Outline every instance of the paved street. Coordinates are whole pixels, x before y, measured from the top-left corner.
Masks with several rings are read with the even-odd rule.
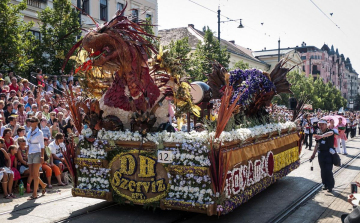
[[[45,196],[35,201],[26,201],[25,197],[15,199],[11,202],[0,198],[0,222],[56,222],[60,221],[67,222],[99,222],[104,221],[108,222],[122,220],[126,222],[184,222],[188,223],[199,222],[240,222],[267,222],[299,197],[305,193],[320,181],[320,175],[317,160],[314,161],[314,171],[310,170],[311,163],[307,162],[303,163],[299,168],[286,177],[271,186],[231,213],[219,218],[215,216],[209,217],[205,215],[177,211],[147,210],[140,206],[121,205],[105,202],[101,200],[87,198],[71,197],[70,187],[53,189]],[[349,183],[355,180],[360,180],[360,159],[357,159],[336,177],[336,183],[334,193],[320,192],[286,219],[285,222],[333,222],[331,221],[339,222],[339,215],[350,212],[352,208],[350,204],[346,203],[346,198],[350,190]],[[360,137],[356,137],[348,142],[348,156],[341,155],[342,161],[344,163],[360,153]],[[311,155],[312,151],[307,150],[303,150],[301,156],[301,162],[306,161]]]

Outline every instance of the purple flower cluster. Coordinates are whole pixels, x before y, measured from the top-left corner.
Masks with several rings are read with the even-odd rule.
[[[250,69],[244,70],[237,69],[230,72],[230,85],[233,86],[234,92],[233,97],[231,101],[232,102],[237,98],[240,93],[242,93],[238,102],[237,105],[247,106],[252,103],[253,97],[260,93],[267,93],[271,91],[275,91],[276,90],[274,85],[267,76],[263,74],[261,70],[254,69]]]

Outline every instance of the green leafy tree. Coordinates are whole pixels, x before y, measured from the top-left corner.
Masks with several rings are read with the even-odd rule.
[[[358,94],[355,96],[354,103],[354,110],[360,110],[360,94]]]
[[[194,69],[191,70],[190,75],[192,77],[196,80],[202,80],[202,81],[206,80],[205,74],[208,74],[212,72],[212,61],[217,60],[223,67],[228,68],[230,60],[230,54],[225,47],[221,47],[219,41],[214,37],[214,33],[208,27],[204,27],[203,30],[205,34],[203,43],[199,42],[196,47],[195,51],[190,57],[194,59]]]
[[[81,34],[79,23],[79,13],[71,6],[71,2],[67,0],[54,0],[52,9],[48,7],[38,14],[41,22],[40,33],[41,31],[42,38],[38,48],[34,54],[34,58],[36,58],[36,65],[40,67],[44,67],[44,71],[48,74],[56,75],[60,73],[65,56],[77,41],[76,37]],[[70,60],[65,67],[65,73],[70,72],[74,67],[75,62]]]
[[[27,71],[29,67],[33,62],[33,61],[29,55],[29,53],[33,48],[33,36],[29,30],[30,30],[33,25],[32,22],[27,23],[23,21],[22,17],[21,10],[25,10],[27,6],[25,1],[23,1],[18,4],[14,4],[10,3],[10,0],[0,0],[0,31],[1,35],[0,42],[0,70],[5,71],[12,70],[20,72],[22,74]]]
[[[293,93],[293,97],[298,99],[302,96],[308,96],[314,109],[331,110],[333,111],[338,109],[341,107],[345,107],[347,103],[346,99],[342,97],[341,92],[333,86],[330,82],[326,84],[319,78],[307,77],[303,74],[293,71],[288,74],[287,77],[288,81],[292,84],[291,88],[290,88]],[[279,97],[274,97],[273,102],[280,105],[284,105],[288,106],[288,101],[291,94],[280,94]]]
[[[247,63],[242,60],[236,62],[231,70],[238,69],[245,70],[250,68],[249,63]]]
[[[188,41],[188,37],[183,37],[185,38],[174,41],[172,40],[169,45],[164,46],[163,48],[164,50],[168,49],[170,52],[170,54],[172,57],[180,59],[183,67],[188,74],[192,72],[193,64],[193,60],[189,55],[191,51],[191,48]]]
[[[146,32],[146,33],[150,34],[154,36],[155,34],[153,29],[154,27],[152,23],[152,22],[151,18],[146,18],[145,24],[146,24],[143,28]],[[144,38],[148,41],[153,45],[154,45],[157,50],[158,50],[160,45],[159,38],[155,37],[150,37],[145,35]],[[150,57],[153,55],[147,55]]]

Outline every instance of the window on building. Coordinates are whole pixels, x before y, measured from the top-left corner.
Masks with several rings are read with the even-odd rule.
[[[118,1],[117,5],[117,9],[118,11],[122,11],[124,7],[124,4],[123,3],[119,3]]]
[[[30,30],[34,36],[36,40],[41,40],[41,35],[39,31]]]
[[[27,4],[28,6],[32,6],[37,8],[41,8],[41,1],[37,0],[27,0]]]
[[[306,60],[306,56],[301,56],[301,60]]]
[[[104,21],[107,21],[107,0],[100,0],[100,19]]]
[[[133,16],[132,22],[137,23],[138,23],[138,9],[132,9],[132,18]]]
[[[90,15],[89,0],[83,0],[82,11],[85,15],[86,14]]]
[[[151,23],[152,21],[152,15],[148,14],[146,14],[146,18],[148,21],[149,19]]]
[[[305,66],[302,67],[303,72],[305,72]]]

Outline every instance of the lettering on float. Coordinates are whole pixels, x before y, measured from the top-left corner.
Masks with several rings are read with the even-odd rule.
[[[113,177],[111,181],[113,187],[130,192],[131,194],[131,199],[136,200],[146,200],[149,193],[159,193],[167,191],[167,184],[165,179],[156,179],[156,170],[157,160],[141,155],[138,156],[138,160],[133,154],[126,154],[119,157],[120,164],[120,168],[113,173]],[[150,179],[146,181],[142,181],[136,180],[139,178],[147,178]]]
[[[274,170],[274,157],[273,152],[269,151],[266,156],[262,156],[259,160],[252,161],[248,161],[248,165],[242,165],[230,171],[228,171],[225,184],[225,191],[228,196],[237,194],[244,190],[248,186],[250,186],[258,182],[262,179],[269,176],[270,178],[273,174]]]

